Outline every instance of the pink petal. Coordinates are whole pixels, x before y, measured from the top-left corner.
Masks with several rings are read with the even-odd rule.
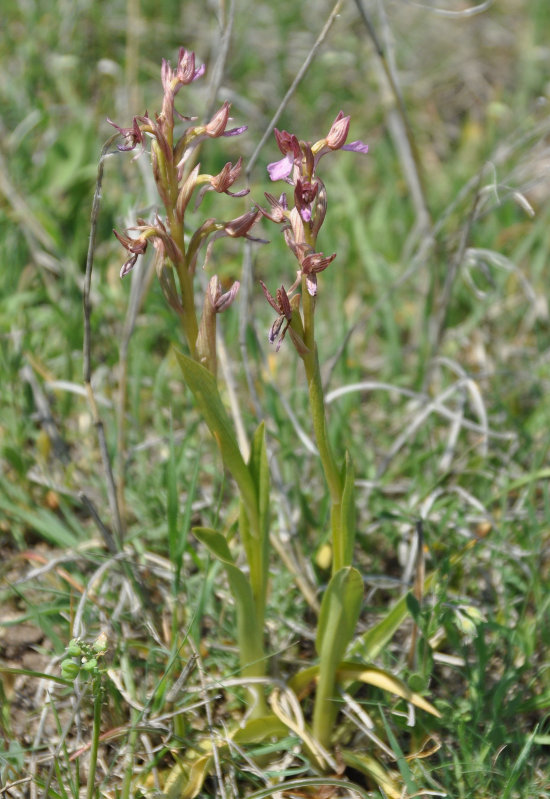
[[[287,154],[284,158],[278,161],[268,164],[267,169],[271,180],[274,181],[284,179],[288,177],[292,170],[294,162],[293,154]]]

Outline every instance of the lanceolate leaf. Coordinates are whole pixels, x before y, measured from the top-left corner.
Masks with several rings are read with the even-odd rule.
[[[339,664],[336,670],[336,681],[343,683],[363,682],[372,685],[401,697],[419,708],[440,718],[440,714],[434,706],[418,693],[411,691],[404,682],[385,670],[359,663],[344,661]],[[306,690],[307,686],[317,680],[320,671],[319,666],[315,665],[302,670],[294,675],[289,682],[289,686],[295,693],[300,694]]]
[[[360,573],[352,567],[346,567],[341,569],[332,577],[322,601],[318,624],[316,647],[320,659],[319,670],[319,682],[316,695],[313,719],[313,734],[322,746],[328,746],[337,711],[337,704],[334,700],[336,671],[354,634],[360,611],[363,594],[363,583]]]
[[[249,462],[249,470],[256,484],[259,512],[263,525],[262,534],[266,535],[268,530],[269,496],[270,485],[269,472],[269,468],[265,444],[265,427],[263,421],[258,427],[253,437]]]
[[[316,642],[316,650],[322,662],[330,659],[336,667],[345,654],[346,649],[353,637],[359,616],[363,592],[363,583],[360,573],[352,567],[345,567],[338,571],[332,578],[323,597],[318,624]]]
[[[341,508],[341,524],[343,552],[343,566],[350,565],[352,561],[356,527],[355,485],[354,487],[355,474],[353,464],[348,452],[344,464],[343,485],[343,490]]]
[[[257,612],[259,621],[263,619],[268,577],[269,537],[269,469],[265,445],[265,432],[263,422],[257,429],[252,441],[250,458],[248,468],[255,485],[258,511],[256,528],[252,527],[246,514],[241,513],[240,524],[240,530],[250,570],[250,580],[256,603]]]
[[[230,419],[221,399],[214,376],[204,367],[199,363],[176,350],[176,355],[185,380],[194,396],[197,405],[219,447],[225,466],[237,482],[248,512],[253,519],[256,514],[256,500],[254,483],[240,452]]]
[[[270,714],[261,718],[254,719],[247,721],[245,725],[239,728],[232,737],[235,742],[241,744],[248,744],[261,742],[268,738],[282,739],[288,735],[288,728],[274,715]]]
[[[194,535],[221,561],[226,573],[232,595],[236,603],[237,621],[237,636],[240,653],[240,657],[243,674],[249,676],[263,676],[265,672],[265,666],[262,642],[263,632],[258,625],[254,599],[249,581],[246,576],[234,562],[226,540],[223,535],[214,530],[207,528],[193,528]]]

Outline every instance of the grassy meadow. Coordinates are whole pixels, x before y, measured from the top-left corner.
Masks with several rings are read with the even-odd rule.
[[[0,16],[0,792],[2,799],[255,797],[446,796],[456,799],[548,799],[550,795],[550,286],[550,7],[547,0],[394,0],[166,1],[4,0]],[[342,679],[328,757],[311,737],[322,598],[331,582],[331,499],[319,464],[304,372],[288,334],[278,352],[267,338],[275,316],[259,285],[262,279],[272,293],[296,278],[296,263],[276,225],[262,217],[251,233],[269,245],[226,236],[199,260],[195,278],[199,306],[211,275],[242,284],[234,304],[218,321],[218,384],[243,451],[263,420],[271,481],[269,579],[264,628],[266,701],[271,715],[255,726],[239,658],[234,573],[248,580],[237,489],[180,370],[176,350],[188,351],[178,316],[165,301],[149,251],[123,280],[118,275],[127,255],[113,234],[162,212],[147,153],[108,150],[98,190],[98,163],[105,141],[137,115],[161,110],[161,59],[176,63],[180,46],[193,51],[207,73],[177,93],[176,110],[203,123],[228,99],[233,126],[249,126],[243,135],[206,141],[195,159],[212,175],[243,156],[243,171],[234,191],[250,186],[244,198],[209,194],[185,216],[186,238],[207,218],[232,220],[286,188],[271,183],[265,167],[280,158],[272,127],[312,143],[326,136],[340,109],[351,116],[349,140],[369,143],[368,155],[338,151],[320,162],[328,205],[318,250],[337,257],[318,277],[316,338],[327,413],[327,436],[339,464],[348,452],[355,469],[354,565],[363,582],[359,619],[344,659],[371,668],[368,680]],[[97,668],[72,680],[61,666],[72,638],[87,642],[68,656],[98,661]],[[195,528],[222,533],[232,557],[230,566],[205,546]],[[87,285],[93,194],[98,196],[91,282]],[[83,294],[89,289],[90,358],[84,353]],[[409,699],[412,691],[436,709],[438,717]]]

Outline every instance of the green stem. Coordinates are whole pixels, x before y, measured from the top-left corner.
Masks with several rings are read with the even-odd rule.
[[[302,298],[304,333],[304,342],[308,350],[303,359],[308,385],[311,416],[318,449],[333,504],[341,503],[342,489],[340,476],[331,447],[327,431],[323,389],[314,332],[314,322],[315,298],[310,295],[307,289],[305,276],[302,276]]]
[[[188,345],[191,357],[196,361],[197,353],[196,347],[198,334],[198,323],[195,309],[193,279],[189,272],[185,255],[185,245],[183,233],[183,222],[179,223],[174,209],[167,209],[169,222],[170,234],[183,256],[183,262],[174,264],[177,273],[180,286],[183,311],[181,319],[184,332]]]
[[[95,791],[95,776],[97,764],[98,750],[100,733],[101,719],[101,700],[102,696],[101,675],[93,679],[94,706],[92,739],[90,755],[90,766],[88,778],[87,799],[93,799]]]
[[[333,503],[331,509],[331,520],[332,542],[333,549],[332,558],[332,575],[336,574],[342,567],[349,565],[346,555],[346,549],[345,532],[342,528],[342,506],[341,502]]]
[[[341,477],[334,458],[327,431],[323,391],[317,351],[315,341],[311,344],[306,341],[309,351],[303,358],[308,384],[310,408],[313,427],[323,469],[330,493],[333,505],[341,504],[342,492]]]

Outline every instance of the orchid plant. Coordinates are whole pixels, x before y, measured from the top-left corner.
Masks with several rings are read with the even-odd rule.
[[[216,324],[218,315],[231,306],[240,287],[237,281],[225,292],[217,275],[211,278],[206,289],[201,317],[197,319],[194,277],[200,252],[206,246],[205,263],[214,240],[225,236],[251,238],[250,230],[262,214],[257,207],[225,223],[208,217],[189,237],[185,235],[186,212],[195,194],[195,206],[200,204],[208,190],[241,198],[249,191],[229,191],[241,173],[242,159],[233,164],[229,161],[218,175],[200,173],[200,163],[189,169],[191,157],[199,144],[208,139],[238,135],[247,130],[245,126],[228,129],[230,106],[226,101],[206,125],[191,124],[176,137],[176,120],[194,123],[195,119],[180,115],[175,108],[175,99],[180,89],[201,77],[205,66],[195,67],[195,54],[181,47],[175,70],[163,59],[161,73],[164,94],[161,112],[153,119],[147,114],[135,117],[131,127],[123,128],[111,122],[125,140],[119,150],[132,150],[139,144],[143,152],[148,139],[153,175],[165,213],[164,220],[158,214],[152,223],[139,218],[135,227],[123,234],[114,233],[130,255],[121,269],[121,277],[127,275],[152,242],[157,275],[167,302],[180,318],[189,354],[178,353],[178,359],[185,379],[220,449],[224,464],[237,483],[241,499],[240,534],[248,558],[248,575],[235,566],[225,538],[218,532],[206,529],[195,530],[195,534],[224,562],[231,588],[237,600],[238,640],[242,672],[246,677],[264,677],[266,660],[263,643],[268,561],[268,475],[263,426],[256,433],[249,462],[245,463],[231,428],[231,423],[217,388]],[[263,715],[266,711],[263,695],[251,688],[254,712]]]
[[[321,463],[331,500],[332,578],[323,599],[316,640],[317,651],[320,658],[319,675],[313,720],[313,735],[322,746],[328,746],[338,706],[334,699],[337,669],[353,636],[360,611],[363,591],[361,574],[351,566],[355,533],[354,472],[349,455],[340,469],[332,450],[327,430],[325,409],[315,332],[315,314],[319,275],[336,259],[336,253],[326,256],[317,249],[317,238],[327,213],[327,193],[325,185],[317,173],[319,162],[324,155],[342,149],[364,154],[368,152],[368,146],[359,140],[346,145],[351,119],[341,111],[334,121],[326,137],[312,144],[300,140],[293,134],[275,129],[275,136],[283,158],[267,166],[271,180],[284,180],[294,189],[290,205],[285,192],[277,199],[271,194],[265,194],[271,210],[261,212],[270,220],[281,225],[286,244],[298,262],[296,278],[288,290],[282,284],[274,298],[262,282],[262,289],[269,303],[278,314],[270,332],[270,340],[279,347],[287,331],[297,352],[303,363],[308,386],[310,411]]]
[[[342,149],[365,155],[369,147],[359,140],[346,144],[351,118],[340,111],[325,137],[311,144],[285,131],[274,130],[282,158],[267,166],[271,181],[285,181],[291,190],[277,197],[267,192],[268,209],[258,206],[225,223],[208,217],[193,233],[187,233],[185,216],[194,195],[196,208],[208,190],[243,198],[249,190],[229,191],[241,173],[242,159],[225,165],[218,175],[200,173],[200,164],[190,167],[196,146],[208,139],[242,134],[246,127],[228,128],[230,106],[226,101],[207,124],[201,125],[175,111],[175,98],[181,88],[204,75],[204,66],[196,67],[194,54],[181,48],[175,70],[164,60],[162,64],[163,105],[160,114],[137,116],[129,129],[113,124],[124,140],[119,150],[150,147],[152,170],[164,212],[149,222],[139,218],[135,227],[116,235],[129,254],[120,274],[126,276],[152,243],[156,270],[166,300],[179,317],[189,353],[177,353],[184,378],[219,448],[224,465],[235,481],[240,495],[239,532],[247,563],[244,569],[237,564],[223,533],[207,528],[195,528],[195,535],[223,565],[236,607],[238,644],[242,677],[249,681],[249,727],[235,736],[237,741],[256,740],[266,735],[285,735],[290,728],[299,734],[317,767],[325,772],[337,767],[328,755],[338,709],[338,683],[366,682],[390,691],[431,712],[436,710],[392,675],[359,662],[343,661],[354,636],[363,598],[363,579],[352,563],[356,524],[353,465],[348,454],[339,465],[329,440],[315,331],[315,317],[320,276],[337,257],[318,250],[317,240],[327,212],[327,190],[317,171],[323,156]],[[332,544],[332,575],[322,600],[315,640],[319,663],[293,676],[288,689],[299,695],[312,683],[316,683],[312,726],[290,720],[271,697],[272,713],[268,710],[263,687],[268,661],[264,646],[264,623],[268,584],[270,483],[263,424],[255,432],[248,460],[243,457],[217,385],[216,318],[232,305],[239,287],[236,281],[225,292],[217,275],[209,280],[198,319],[194,279],[200,252],[206,247],[205,265],[213,242],[223,236],[251,238],[251,229],[261,216],[281,226],[285,242],[297,262],[296,277],[272,293],[263,282],[262,291],[276,315],[268,337],[278,350],[287,334],[302,362],[308,387],[310,414],[324,476],[329,491]],[[390,795],[398,795],[388,778],[385,782],[370,759],[342,754],[343,761],[374,775]],[[200,790],[201,778],[209,768],[210,757],[207,752],[194,767],[194,776],[180,795],[190,798]],[[176,137],[179,122],[191,123]]]

